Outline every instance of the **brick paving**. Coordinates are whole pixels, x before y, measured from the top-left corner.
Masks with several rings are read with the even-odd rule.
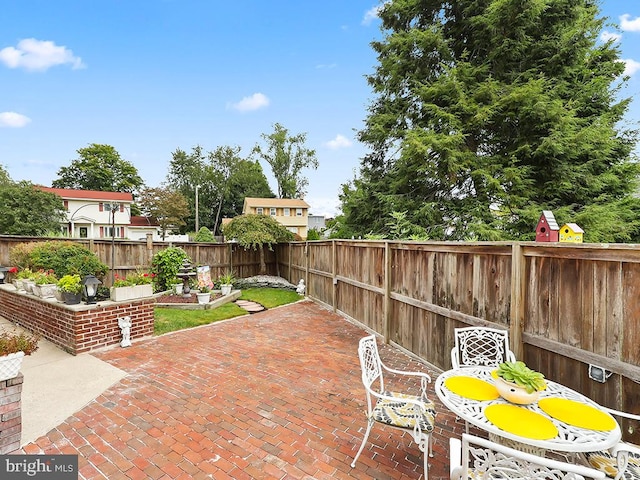
[[[114,347],[94,355],[129,373],[126,377],[47,434],[22,448],[24,454],[79,454],[79,478],[86,479],[375,479],[423,479],[422,455],[408,434],[375,424],[367,445],[354,469],[349,466],[360,444],[365,425],[365,401],[357,353],[358,340],[368,332],[310,301],[302,302],[214,324],[139,341],[129,348]],[[430,461],[430,479],[448,479],[448,437],[461,434],[464,426],[439,402],[431,386],[431,396],[438,410],[434,440],[434,456]],[[426,371],[434,381],[439,372],[393,348],[378,342],[382,361],[395,368]]]

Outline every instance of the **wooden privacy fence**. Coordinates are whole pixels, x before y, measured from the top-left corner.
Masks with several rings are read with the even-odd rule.
[[[640,249],[634,245],[569,244],[524,242],[470,243],[446,242],[405,242],[335,240],[279,245],[277,255],[281,274],[293,284],[304,278],[309,297],[383,335],[386,340],[443,369],[450,369],[450,351],[454,344],[453,328],[480,325],[509,329],[512,348],[517,357],[552,379],[578,390],[603,404],[629,411],[640,402],[640,256]],[[588,364],[600,366],[613,374],[604,384],[589,379]]]
[[[113,274],[123,277],[130,273],[140,269],[146,271],[150,269],[153,256],[170,245],[182,248],[189,256],[194,265],[209,265],[211,269],[211,274],[214,279],[229,270],[233,271],[236,277],[245,278],[259,274],[259,252],[251,250],[246,250],[232,243],[207,243],[187,242],[181,243],[153,242],[149,236],[147,241],[113,240],[81,239],[5,236],[0,236],[0,265],[10,266],[10,254],[11,248],[20,243],[51,241],[72,241],[84,245],[97,255],[102,262],[109,266],[110,271],[103,280],[106,286],[111,286],[111,270],[113,266]],[[265,255],[268,272],[273,275],[277,274],[275,256],[274,252],[266,250]]]

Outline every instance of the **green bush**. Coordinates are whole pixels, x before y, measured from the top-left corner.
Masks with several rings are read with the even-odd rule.
[[[74,242],[47,241],[49,242],[16,245],[10,252],[12,263],[35,271],[40,270],[53,270],[58,278],[63,276],[76,274],[82,276],[91,274],[103,279],[109,267],[100,261],[98,257],[86,247]]]
[[[207,227],[203,226],[199,230],[196,234],[194,240],[196,242],[216,242],[215,237],[213,234]]]
[[[153,279],[155,287],[154,291],[163,291],[171,289],[177,274],[184,261],[190,262],[191,261],[187,253],[181,247],[168,247],[155,254],[152,260],[152,265],[151,270],[154,275]]]
[[[313,229],[308,230],[308,232],[306,240],[310,241],[319,240],[321,239],[321,236],[318,230],[311,228]]]

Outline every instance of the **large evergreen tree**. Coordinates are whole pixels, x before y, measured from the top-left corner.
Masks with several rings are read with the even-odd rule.
[[[632,197],[639,171],[632,155],[638,132],[621,126],[629,101],[618,99],[624,67],[614,42],[598,43],[603,24],[596,0],[389,0],[380,7],[383,39],[372,44],[380,63],[368,80],[376,95],[359,138],[370,147],[370,153],[363,159],[359,178],[343,187],[342,204],[345,225],[352,234],[387,233],[394,212],[406,212],[405,220],[420,226],[433,239],[532,239],[541,209],[553,210],[559,222],[576,222],[584,228],[587,241],[637,241],[640,237],[638,201]]]

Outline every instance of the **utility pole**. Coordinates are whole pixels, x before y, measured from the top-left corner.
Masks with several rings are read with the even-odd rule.
[[[195,233],[197,234],[199,231],[199,189],[200,185],[196,185],[195,188]]]

